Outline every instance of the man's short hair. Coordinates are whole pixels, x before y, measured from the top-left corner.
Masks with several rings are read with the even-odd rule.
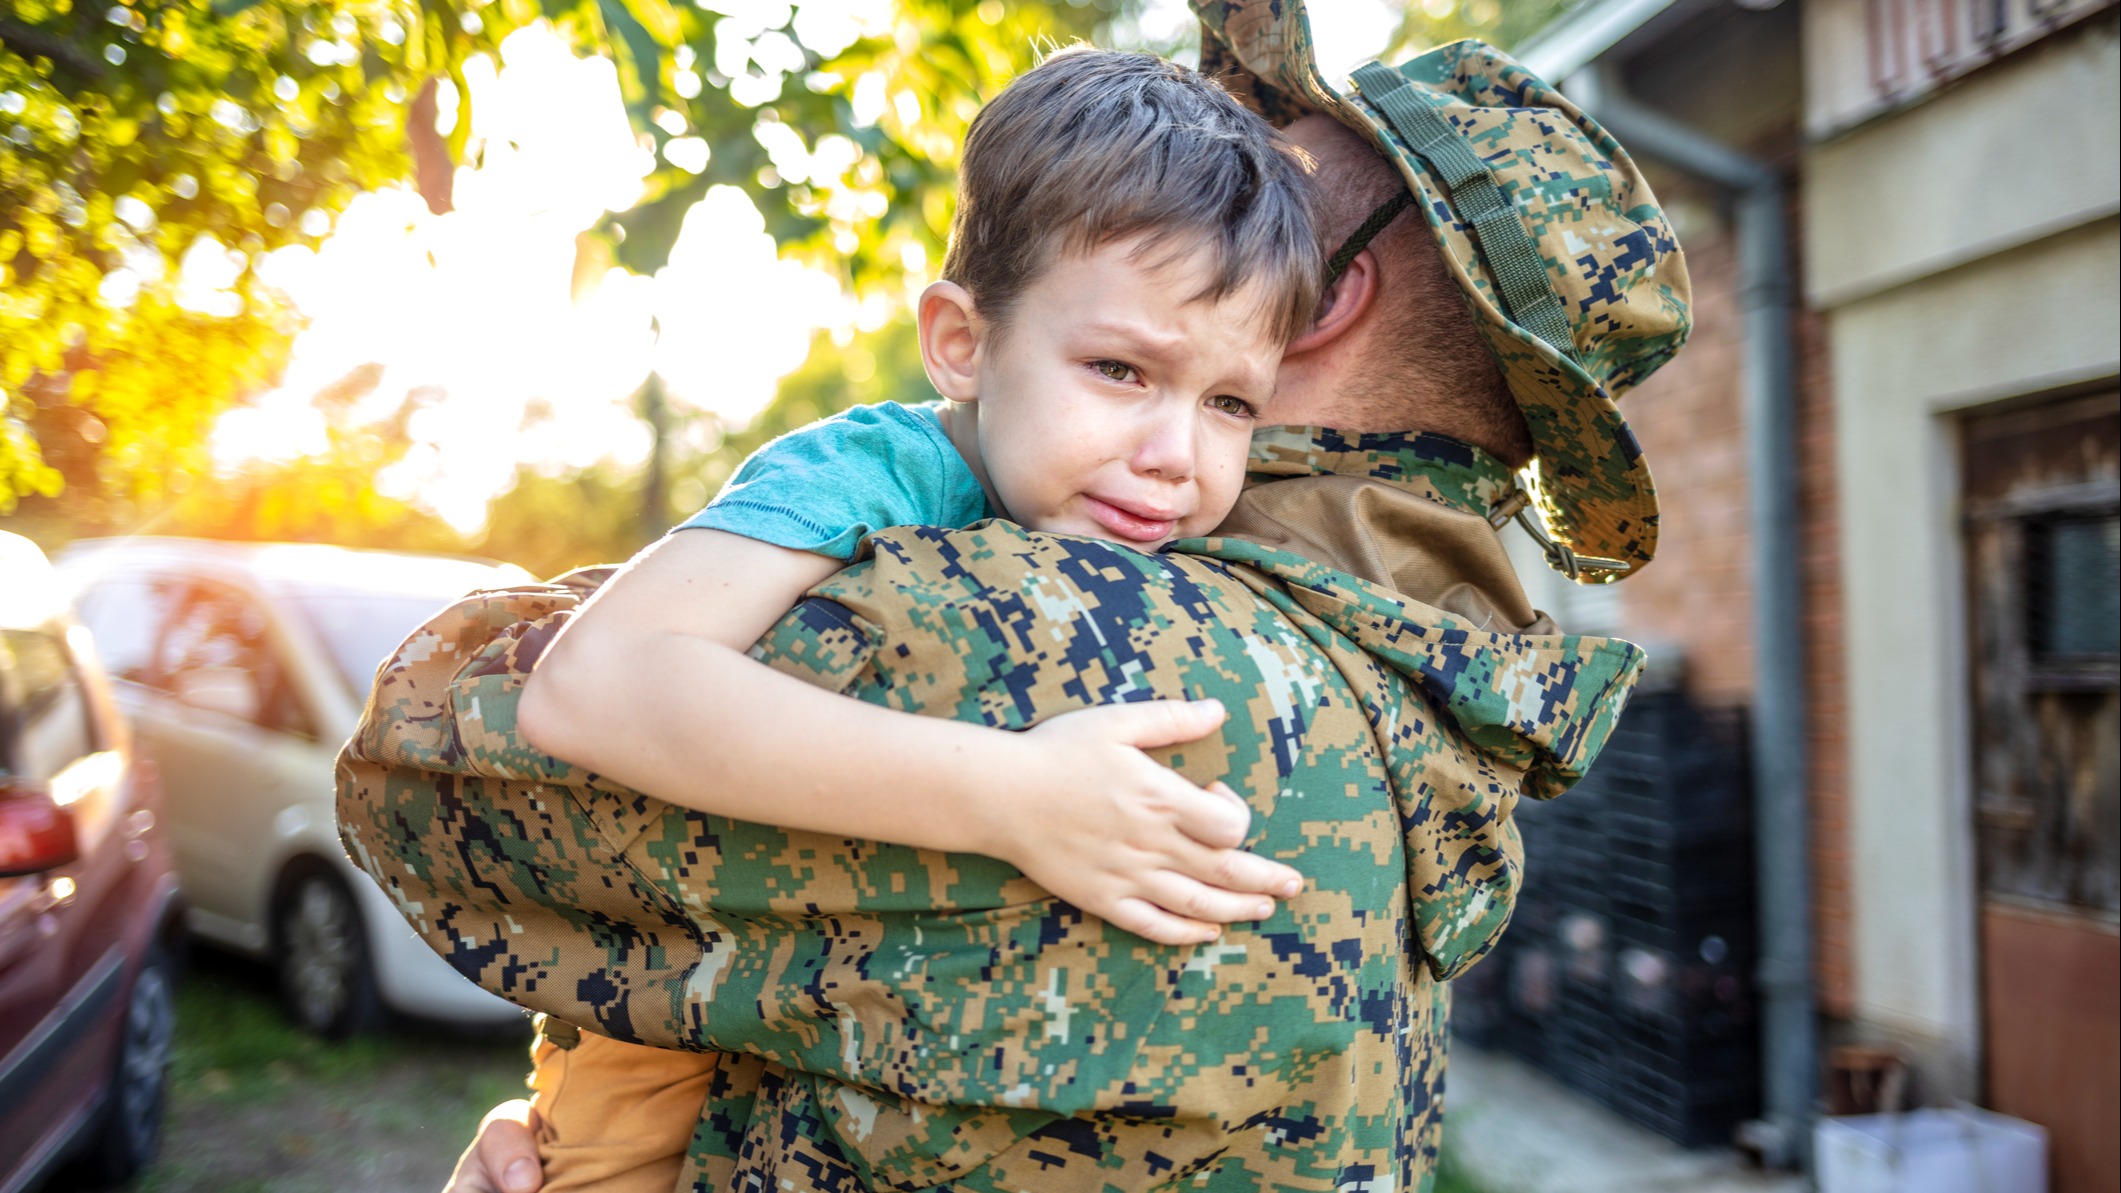
[[[1207,251],[1213,279],[1195,299],[1219,300],[1258,282],[1263,323],[1287,343],[1311,324],[1322,286],[1323,257],[1315,215],[1316,196],[1299,154],[1273,129],[1209,78],[1156,56],[1074,47],[1059,51],[1009,84],[972,122],[962,153],[958,203],[942,277],[967,288],[981,317],[1005,327],[1017,301],[1060,252],[1087,252],[1114,241],[1140,237],[1143,249],[1174,258]]]
[[[1369,244],[1379,263],[1379,333],[1359,376],[1371,379],[1368,392],[1354,390],[1336,394],[1339,414],[1348,427],[1367,430],[1409,429],[1408,417],[1419,419],[1420,429],[1442,432],[1480,447],[1515,469],[1532,459],[1533,447],[1523,415],[1430,228],[1419,211],[1408,211],[1392,221]],[[1345,237],[1373,212],[1408,187],[1397,168],[1351,130],[1328,117],[1318,117],[1318,143],[1306,142],[1321,155],[1317,177],[1322,197],[1322,224],[1329,239]]]

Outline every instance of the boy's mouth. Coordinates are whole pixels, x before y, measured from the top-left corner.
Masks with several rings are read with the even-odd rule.
[[[1171,538],[1179,520],[1175,517],[1156,517],[1162,511],[1146,510],[1124,506],[1085,493],[1084,498],[1091,518],[1116,538],[1134,543],[1155,543]]]

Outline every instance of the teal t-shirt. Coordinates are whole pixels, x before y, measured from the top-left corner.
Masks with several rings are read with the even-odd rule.
[[[755,451],[708,506],[678,528],[711,528],[780,546],[851,562],[866,535],[893,526],[920,525],[960,528],[997,515],[967,463],[950,442],[940,420],[940,402],[908,406],[888,401],[854,408],[786,434]]]

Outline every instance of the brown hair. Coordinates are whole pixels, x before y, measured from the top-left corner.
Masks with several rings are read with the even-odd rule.
[[[1142,251],[1165,250],[1167,258],[1206,250],[1214,276],[1196,299],[1220,300],[1256,281],[1266,282],[1259,315],[1285,343],[1307,328],[1315,315],[1324,269],[1314,192],[1299,155],[1272,128],[1207,77],[1155,56],[1076,47],[1060,50],[1012,82],[971,122],[961,164],[958,203],[942,277],[966,287],[983,319],[1005,327],[1020,296],[1060,251],[1084,252],[1117,240],[1140,237]]]
[[[1371,380],[1364,390],[1336,394],[1341,429],[1373,431],[1428,430],[1455,437],[1485,450],[1512,468],[1522,467],[1535,454],[1524,417],[1421,211],[1413,210],[1396,217],[1369,244],[1378,261],[1378,333],[1364,366],[1351,374]],[[1383,204],[1408,187],[1398,169],[1352,131],[1327,116],[1307,121],[1307,145],[1318,155],[1324,226],[1336,244]]]

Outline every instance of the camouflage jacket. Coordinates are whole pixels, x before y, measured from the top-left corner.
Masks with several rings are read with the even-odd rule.
[[[1219,697],[1233,712],[1220,733],[1161,755],[1195,782],[1225,778],[1256,810],[1250,849],[1298,866],[1308,886],[1270,918],[1200,947],[1159,947],[1080,914],[997,861],[808,834],[683,811],[531,752],[512,732],[521,679],[580,594],[550,586],[468,599],[415,636],[385,668],[339,770],[342,839],[425,939],[469,978],[521,1004],[618,1039],[724,1053],[692,1149],[692,1186],[702,1190],[1419,1190],[1430,1186],[1440,1129],[1446,980],[1485,952],[1505,926],[1521,870],[1513,802],[1558,794],[1583,773],[1612,729],[1642,656],[1618,640],[1480,630],[1497,611],[1411,540],[1432,530],[1494,540],[1482,515],[1510,484],[1499,464],[1449,439],[1282,431],[1260,437],[1246,523],[1267,531],[1188,542],[1159,555],[992,522],[962,530],[900,528],[873,538],[874,556],[822,584],[756,647],[767,664],[871,703],[1014,729],[1087,704],[1157,697]],[[1405,575],[1454,613],[1286,549],[1315,539],[1353,545],[1379,581]],[[1523,605],[1505,563],[1498,585],[1501,608]]]

